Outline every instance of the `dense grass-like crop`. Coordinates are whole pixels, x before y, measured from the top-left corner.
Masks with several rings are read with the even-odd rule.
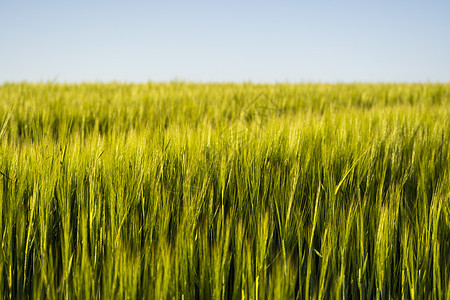
[[[450,84],[337,84],[267,85],[245,84],[192,84],[175,83],[130,85],[122,84],[4,84],[0,86],[0,293],[6,299],[32,296],[36,298],[175,299],[243,298],[247,299],[372,298],[445,298],[450,292]]]

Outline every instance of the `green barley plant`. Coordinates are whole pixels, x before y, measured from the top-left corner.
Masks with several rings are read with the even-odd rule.
[[[4,83],[0,88],[0,292],[2,299],[42,298],[49,299],[371,299],[403,298],[407,299],[446,298],[450,291],[450,84],[201,84],[173,82],[140,84],[98,84]]]

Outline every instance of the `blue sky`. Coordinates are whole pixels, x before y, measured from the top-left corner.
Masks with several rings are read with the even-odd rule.
[[[244,1],[94,1],[8,1],[0,0],[0,82],[13,81],[50,81],[69,82],[102,81],[138,82],[175,80],[209,82],[248,82],[450,82],[450,1]]]

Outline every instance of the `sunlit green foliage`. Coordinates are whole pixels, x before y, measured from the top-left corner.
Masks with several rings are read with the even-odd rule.
[[[450,84],[341,84],[264,85],[248,84],[193,84],[173,82],[166,84],[127,85],[123,84],[5,84],[0,87],[0,236],[0,293],[5,299],[32,296],[36,298],[167,299],[222,298],[269,299],[350,298],[355,299],[445,297],[450,291]]]

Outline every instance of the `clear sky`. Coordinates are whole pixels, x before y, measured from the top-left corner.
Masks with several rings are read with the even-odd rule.
[[[63,82],[104,81],[136,82],[181,80],[186,81],[287,82],[450,82],[450,0],[413,1],[343,1],[234,1],[136,1],[98,1],[0,0],[0,82],[13,81],[56,81]]]

